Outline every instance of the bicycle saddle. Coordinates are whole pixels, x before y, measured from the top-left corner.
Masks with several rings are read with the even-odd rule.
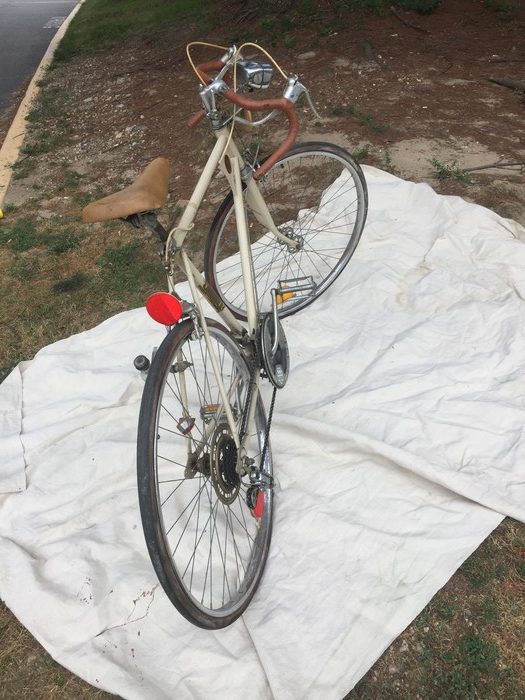
[[[82,216],[84,223],[90,223],[125,217],[135,214],[162,208],[166,204],[168,193],[168,184],[170,169],[169,160],[159,157],[152,161],[136,179],[132,184],[120,191],[88,204],[83,210]]]

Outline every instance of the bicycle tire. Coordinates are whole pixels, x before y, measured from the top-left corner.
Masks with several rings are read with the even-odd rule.
[[[269,171],[258,183],[277,228],[289,236],[298,236],[301,242],[299,250],[293,251],[281,243],[259,223],[251,211],[246,207],[255,281],[259,307],[262,312],[271,310],[271,288],[277,288],[280,279],[291,288],[290,281],[311,276],[315,285],[309,293],[285,293],[278,308],[280,317],[284,318],[307,306],[328,289],[349,262],[357,246],[366,220],[368,201],[366,181],[359,165],[344,149],[332,144],[321,142],[308,142],[294,145]],[[213,221],[206,241],[204,264],[206,278],[225,304],[238,319],[246,320],[246,313],[234,212],[233,195],[230,191],[218,209]]]
[[[183,321],[170,331],[156,352],[147,376],[139,416],[137,451],[138,490],[142,523],[148,551],[157,576],[169,599],[184,617],[197,626],[207,629],[218,629],[231,624],[244,612],[256,590],[264,570],[271,538],[273,507],[273,493],[271,488],[260,491],[264,499],[261,517],[253,516],[245,498],[249,477],[235,477],[232,459],[231,433],[219,408],[220,398],[217,383],[209,362],[209,353],[203,337],[195,333],[193,322]],[[207,320],[211,340],[217,356],[235,420],[240,424],[247,395],[251,369],[242,349],[228,330],[214,321]],[[256,399],[254,430],[245,443],[247,452],[259,466],[266,430],[265,412],[260,395]],[[190,451],[195,455],[198,443],[202,445],[199,471],[188,470]],[[268,445],[263,470],[272,477],[271,453]],[[186,429],[193,421],[193,427],[184,435],[181,425]],[[232,503],[224,503],[227,495]]]

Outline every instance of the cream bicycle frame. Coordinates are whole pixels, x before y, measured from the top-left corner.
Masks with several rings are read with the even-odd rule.
[[[245,200],[258,221],[287,246],[296,247],[296,242],[288,238],[278,230],[255,180],[250,176],[243,193],[242,172],[244,162],[228,128],[224,127],[213,132],[217,140],[189,201],[178,223],[169,233],[165,248],[166,263],[169,271],[168,280],[170,291],[175,292],[175,286],[171,272],[171,258],[181,268],[187,278],[198,315],[231,434],[238,450],[242,447],[230,404],[230,398],[222,380],[218,361],[210,337],[200,294],[207,299],[233,333],[240,337],[247,331],[226,307],[189,258],[183,246],[186,236],[193,228],[195,218],[215,172],[219,168],[227,179],[233,194],[234,208],[247,313],[248,338],[254,339],[258,329],[259,317],[246,214],[244,206]],[[248,429],[252,425],[255,413],[256,401],[252,399],[247,422]],[[257,376],[253,397],[257,396],[260,376]],[[181,393],[186,394],[186,389],[183,385]]]

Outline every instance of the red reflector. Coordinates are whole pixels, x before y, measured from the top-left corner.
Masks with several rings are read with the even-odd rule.
[[[182,315],[182,306],[179,300],[170,294],[165,292],[158,292],[151,295],[146,302],[146,310],[152,319],[164,325],[172,325],[178,322]]]
[[[256,505],[251,511],[252,516],[259,519],[263,516],[264,510],[264,495],[263,491],[259,491],[257,496]]]

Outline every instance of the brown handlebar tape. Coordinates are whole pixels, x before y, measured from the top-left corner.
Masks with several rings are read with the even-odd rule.
[[[251,111],[268,111],[276,109],[285,113],[288,119],[289,132],[284,142],[264,162],[253,174],[254,179],[259,179],[288,151],[295,141],[298,131],[298,123],[294,103],[284,97],[276,99],[258,100],[242,96],[232,90],[228,89],[223,93],[225,97],[238,106]],[[217,60],[197,65],[197,70],[202,79],[208,82],[212,80],[207,73],[211,71],[219,71],[224,65],[222,61]],[[198,124],[205,116],[204,112],[200,111],[189,120],[188,125],[192,128]]]

